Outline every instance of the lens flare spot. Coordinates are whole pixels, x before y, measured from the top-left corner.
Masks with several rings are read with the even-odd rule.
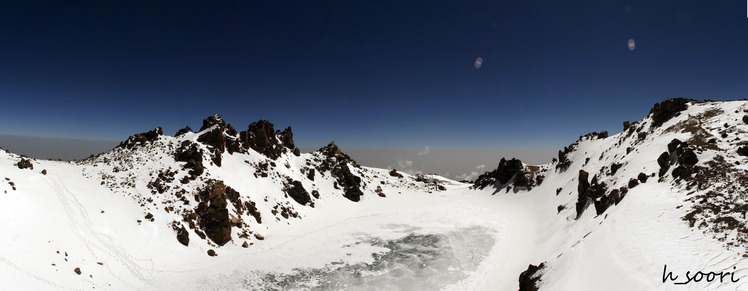
[[[628,45],[628,49],[631,51],[635,50],[636,46],[635,41],[634,39],[629,39],[627,43]]]
[[[477,57],[474,64],[475,68],[479,68],[481,67],[483,62],[483,58],[481,57]]]

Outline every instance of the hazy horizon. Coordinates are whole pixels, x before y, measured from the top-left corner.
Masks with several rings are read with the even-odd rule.
[[[528,164],[536,165],[549,163],[562,146],[492,147],[474,147],[470,148],[462,147],[425,146],[420,148],[412,147],[353,147],[342,144],[337,145],[361,165],[370,167],[394,169],[412,174],[421,173],[438,174],[455,180],[471,180],[484,172],[493,170],[497,165],[500,158],[517,158]],[[83,159],[112,149],[118,145],[120,141],[56,138],[32,136],[6,135],[0,134],[0,147],[13,153],[39,159],[57,159],[68,160]],[[325,145],[324,144],[313,146],[298,145],[302,152],[312,152]]]

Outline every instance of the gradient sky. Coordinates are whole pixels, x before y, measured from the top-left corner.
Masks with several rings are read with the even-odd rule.
[[[722,100],[748,97],[748,19],[746,1],[262,1],[0,1],[0,134],[77,139],[122,140],[131,134],[162,126],[169,135],[187,124],[198,129],[203,118],[218,112],[240,131],[257,119],[268,119],[279,127],[292,126],[298,145],[315,148],[334,140],[343,148],[524,148],[547,148],[549,157],[582,134],[592,131],[620,132],[622,120],[640,120],[656,102],[673,97]],[[499,158],[491,155],[485,163],[492,169]],[[627,43],[632,38],[636,45],[632,51]],[[479,56],[483,61],[478,69],[475,62]]]

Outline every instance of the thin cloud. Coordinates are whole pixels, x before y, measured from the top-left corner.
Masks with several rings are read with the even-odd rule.
[[[413,168],[413,161],[409,160],[406,160],[398,159],[397,163],[393,165],[388,166],[389,169],[395,169],[399,171],[404,172],[411,175],[420,174],[422,174],[422,171]]]
[[[459,175],[455,176],[456,179],[462,181],[464,180],[471,181],[475,179],[481,174],[486,171],[485,170],[485,164],[481,164],[481,165],[476,166],[476,171],[471,171],[470,173],[466,173]]]
[[[429,146],[425,146],[425,149],[422,151],[418,152],[418,156],[420,156],[425,155],[430,153],[430,148]]]

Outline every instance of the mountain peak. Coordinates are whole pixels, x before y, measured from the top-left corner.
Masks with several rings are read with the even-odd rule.
[[[150,131],[145,132],[136,134],[132,136],[128,137],[128,139],[122,142],[117,146],[120,148],[126,148],[131,149],[139,145],[142,145],[157,140],[161,136],[163,136],[163,131],[161,127],[157,127]]]
[[[219,126],[223,127],[227,126],[225,122],[219,114],[215,114],[203,120],[203,122],[202,126],[199,131],[202,131],[211,127],[215,125],[219,125]]]

